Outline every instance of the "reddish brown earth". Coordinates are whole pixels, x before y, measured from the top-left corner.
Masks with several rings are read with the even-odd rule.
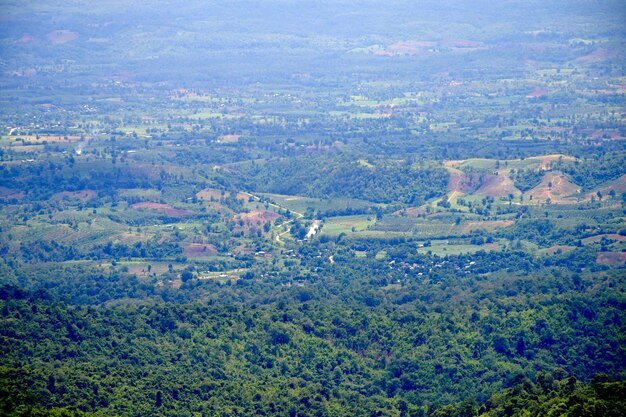
[[[166,214],[172,216],[176,216],[189,214],[193,212],[186,210],[175,209],[168,204],[157,203],[149,202],[141,202],[139,203],[135,203],[130,207],[137,209],[146,208],[161,211]]]
[[[580,192],[580,188],[576,185],[568,180],[563,174],[557,171],[552,172],[547,172],[544,176],[540,184],[528,191],[527,196],[533,198],[536,202],[548,200],[548,198],[553,202],[557,202],[561,201],[566,197],[571,196]]]
[[[595,130],[582,130],[579,132],[590,135],[594,139],[606,137],[615,140],[621,140],[626,139],[626,137],[622,136],[619,132],[615,131]]]
[[[96,197],[96,192],[92,190],[84,190],[72,192],[68,191],[64,191],[56,194],[58,197],[62,198],[66,197],[83,201],[87,201]]]
[[[626,236],[624,236],[617,234],[601,234],[599,235],[593,236],[585,238],[581,240],[584,245],[585,243],[585,245],[594,243],[599,242],[604,238],[611,240],[615,240],[621,242],[626,241]]]
[[[536,98],[544,96],[548,94],[549,92],[546,88],[540,87],[538,87],[536,88],[525,97],[530,98]]]
[[[217,250],[215,246],[211,244],[201,244],[193,243],[186,246],[183,251],[184,255],[190,258],[198,257],[215,256],[217,255]]]
[[[624,266],[626,263],[626,252],[599,252],[596,257],[596,262],[600,264],[612,266]]]
[[[512,180],[508,176],[500,175],[485,175],[483,179],[480,187],[475,194],[493,197],[506,196],[512,194],[515,196],[519,196],[522,192],[517,188],[516,188]]]
[[[24,199],[26,195],[23,191],[9,188],[0,186],[0,199],[9,200],[14,199],[19,200]]]
[[[281,216],[276,213],[271,211],[261,210],[255,210],[248,213],[243,213],[236,216],[234,218],[235,221],[242,219],[245,223],[254,225],[259,221],[262,225],[268,221],[273,222]]]
[[[478,183],[478,179],[475,175],[469,176],[465,173],[459,172],[451,172],[449,177],[448,186],[449,190],[453,192],[470,193],[474,191],[477,187]]]

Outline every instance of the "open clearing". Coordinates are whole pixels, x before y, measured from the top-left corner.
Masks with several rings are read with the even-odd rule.
[[[624,266],[626,263],[626,252],[599,252],[596,257],[596,262],[600,264],[611,266]]]
[[[67,198],[72,199],[76,199],[82,201],[87,201],[92,199],[96,197],[97,193],[92,190],[83,190],[81,191],[64,191],[56,194],[55,197],[58,198],[63,199]]]
[[[522,193],[514,184],[512,180],[507,176],[501,175],[484,175],[481,185],[478,190],[476,190],[475,194],[484,196],[497,197],[512,195],[516,197],[520,196]]]
[[[231,195],[231,193],[220,190],[207,188],[200,191],[195,194],[200,199],[208,201],[218,201],[225,198],[229,198]],[[235,198],[243,202],[249,201],[250,196],[244,193],[239,193],[235,194]]]
[[[258,195],[268,198],[279,206],[288,209],[293,212],[303,213],[308,209],[319,211],[343,211],[351,209],[364,209],[372,206],[375,204],[362,200],[347,198],[336,198],[325,200],[294,195],[286,195],[263,193]]]
[[[211,244],[204,244],[192,243],[185,246],[183,252],[184,255],[190,258],[209,257],[216,256],[218,252],[215,246]]]
[[[325,220],[321,233],[323,235],[335,236],[344,233],[351,233],[365,230],[376,222],[367,215],[356,215],[352,216],[345,216],[329,218]]]
[[[535,252],[536,255],[554,255],[563,253],[567,253],[575,249],[575,247],[573,246],[561,245],[556,245],[551,247],[543,249],[540,249]]]
[[[253,210],[252,212],[239,214],[233,217],[233,221],[241,221],[249,225],[261,225],[268,222],[272,223],[278,219],[280,215],[272,211],[262,210]]]
[[[552,203],[566,202],[566,197],[571,196],[580,192],[580,188],[568,180],[565,175],[558,171],[547,172],[541,180],[540,184],[528,191],[525,196],[529,199],[532,197],[533,202],[537,203],[546,202],[549,198]]]

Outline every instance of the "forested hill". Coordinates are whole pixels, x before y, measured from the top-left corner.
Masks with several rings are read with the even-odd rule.
[[[6,413],[21,413],[21,406],[28,405],[45,409],[68,406],[104,415],[253,415],[472,415],[476,414],[440,414],[458,408],[449,405],[462,401],[486,415],[509,415],[515,409],[549,410],[564,402],[566,407],[595,407],[601,411],[614,407],[621,385],[586,385],[599,373],[621,378],[626,361],[623,314],[626,300],[613,289],[624,288],[620,275],[602,273],[582,276],[551,268],[527,275],[525,260],[520,256],[504,259],[509,272],[486,275],[474,271],[464,278],[448,274],[445,267],[428,282],[408,282],[397,288],[376,281],[383,274],[374,261],[318,273],[317,283],[302,287],[239,281],[237,285],[198,285],[191,281],[174,291],[165,288],[153,294],[161,299],[175,297],[181,301],[139,303],[123,298],[102,304],[71,305],[67,300],[82,289],[64,284],[62,299],[46,290],[26,291],[11,287],[2,288],[2,406]],[[107,293],[122,284],[121,277],[109,276],[99,291]],[[207,303],[182,301],[200,296],[212,300]]]
[[[623,0],[419,0],[262,0],[160,0],[156,2],[113,0],[2,0],[0,6],[0,416],[132,416],[233,417],[237,416],[490,417],[624,416],[626,361],[626,14]]]

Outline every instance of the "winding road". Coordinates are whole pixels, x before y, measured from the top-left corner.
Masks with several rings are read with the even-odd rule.
[[[275,203],[266,202],[267,205],[277,208],[281,210],[289,211],[301,218],[305,216],[303,214],[286,208]],[[253,198],[258,201],[262,201],[260,197],[251,193],[244,191],[241,192],[248,196]],[[280,237],[290,231],[288,229],[276,235],[275,242],[282,242]],[[296,219],[293,219],[281,224],[280,227],[283,227],[293,222]]]

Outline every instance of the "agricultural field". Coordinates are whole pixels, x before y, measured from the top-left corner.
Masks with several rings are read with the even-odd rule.
[[[345,216],[330,218],[324,221],[322,231],[323,235],[334,236],[342,234],[348,234],[360,232],[369,229],[369,227],[375,223],[371,216],[365,215],[354,215],[352,216]]]
[[[626,374],[626,88],[623,5],[618,1],[574,1],[566,7],[554,1],[472,2],[363,2],[164,2],[157,10],[139,2],[102,1],[101,2],[6,1],[2,8],[0,97],[0,415],[105,415],[464,416],[576,415],[593,409],[597,415],[621,408]]]

